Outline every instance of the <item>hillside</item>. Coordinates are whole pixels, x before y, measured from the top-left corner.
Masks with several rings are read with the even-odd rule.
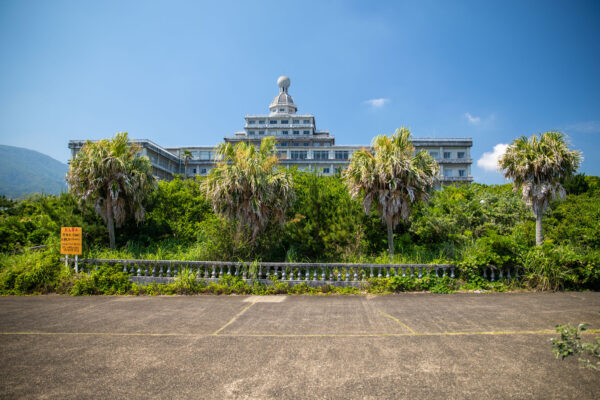
[[[65,176],[67,172],[68,166],[44,154],[31,150],[23,148],[4,145],[0,145],[0,195],[4,195],[10,198],[19,198],[29,194],[35,193],[58,194],[67,190],[65,180]]]

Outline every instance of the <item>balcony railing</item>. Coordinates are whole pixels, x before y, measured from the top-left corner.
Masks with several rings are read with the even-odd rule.
[[[186,269],[194,273],[199,281],[214,281],[229,275],[249,281],[258,281],[269,284],[275,279],[292,283],[308,283],[314,285],[330,284],[344,286],[348,285],[357,286],[371,278],[400,276],[422,278],[426,276],[455,278],[455,266],[450,264],[370,264],[324,263],[239,262],[155,260],[117,259],[84,259],[78,260],[68,259],[67,264],[78,272],[91,272],[99,269],[106,265],[118,265],[124,273],[128,274],[131,280],[143,283],[172,281]],[[491,266],[481,269],[481,276],[492,281],[519,278],[518,268],[501,268]]]

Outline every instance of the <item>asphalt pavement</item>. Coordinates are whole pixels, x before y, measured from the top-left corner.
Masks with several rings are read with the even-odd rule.
[[[416,293],[382,296],[244,296],[78,297],[56,296],[0,297],[0,398],[47,399],[304,399],[460,399],[507,398],[530,399],[600,399],[600,373],[579,367],[576,357],[562,361],[554,359],[550,338],[554,337],[557,324],[588,322],[591,328],[600,329],[600,292],[561,293],[431,294]],[[583,337],[588,342],[600,334],[591,334]]]

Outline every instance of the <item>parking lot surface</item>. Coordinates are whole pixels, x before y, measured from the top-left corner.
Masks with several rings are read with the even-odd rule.
[[[576,293],[426,294],[420,293],[383,296],[246,296],[82,297],[46,296],[0,297],[0,398],[103,399],[193,398],[278,399],[318,398],[331,399],[399,398],[422,399],[474,398],[593,399],[600,398],[600,373],[580,367],[576,358],[560,361],[554,358],[550,341],[558,324],[588,322],[593,330],[600,328],[600,293]],[[591,334],[583,337],[588,342],[598,335]]]

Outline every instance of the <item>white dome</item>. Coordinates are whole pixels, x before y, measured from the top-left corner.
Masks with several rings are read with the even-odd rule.
[[[286,90],[290,85],[290,78],[287,76],[280,76],[277,81],[278,86],[282,89]]]

